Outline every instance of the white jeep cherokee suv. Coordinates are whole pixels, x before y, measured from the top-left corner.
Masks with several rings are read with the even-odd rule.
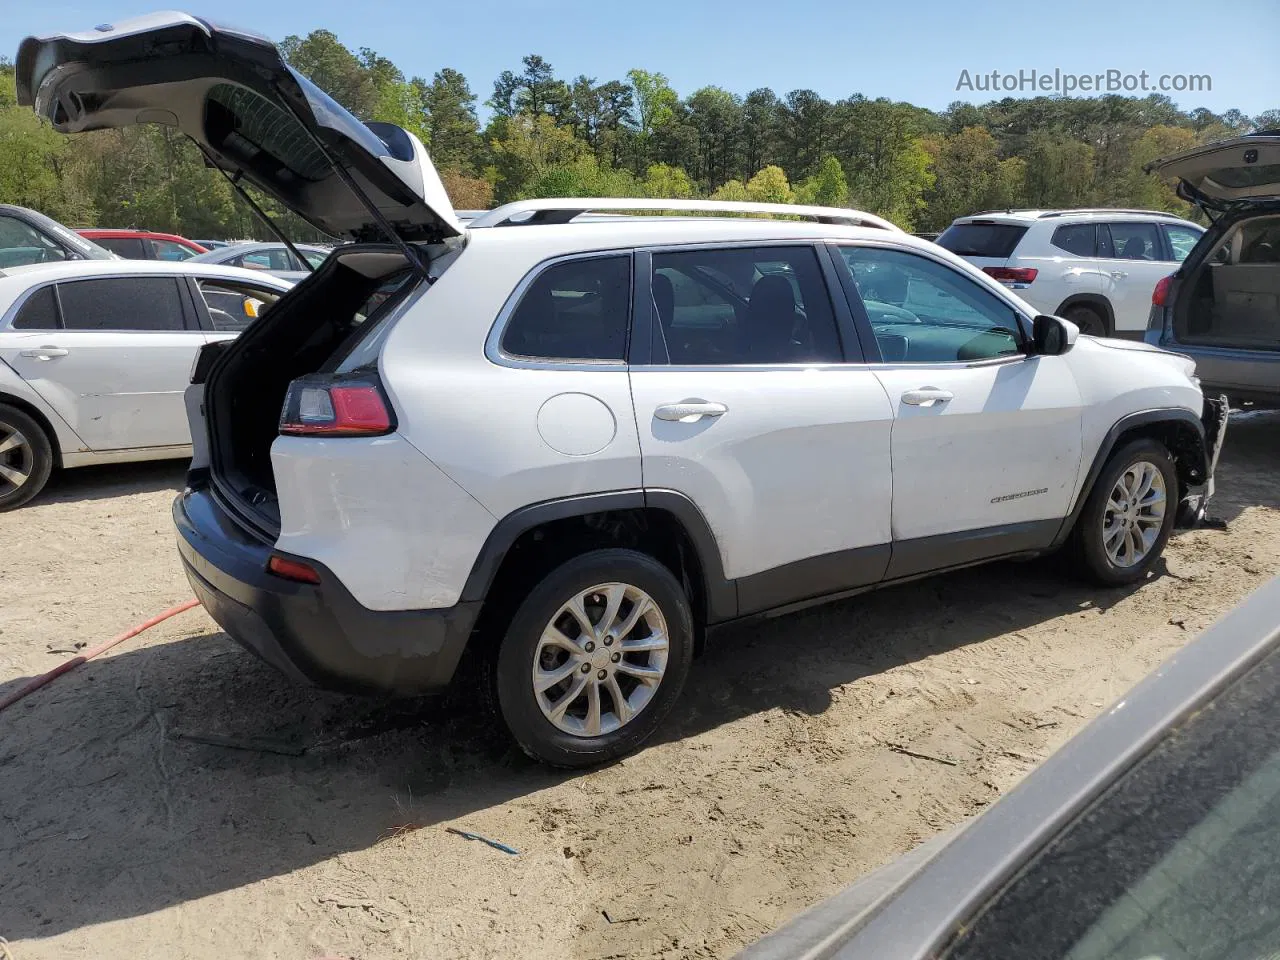
[[[1204,401],[1187,359],[1146,346],[1079,337],[1072,323],[1043,315],[964,261],[873,216],[847,210],[688,201],[556,200],[516,203],[459,225],[421,144],[396,126],[359,123],[284,64],[269,41],[168,13],[87,33],[25,41],[17,58],[19,98],[66,132],[167,118],[225,169],[242,175],[327,232],[352,239],[235,342],[204,348],[187,397],[196,449],[187,487],[174,504],[180,552],[196,594],[230,635],[287,673],[320,686],[417,694],[448,685],[465,650],[485,664],[502,718],[528,753],[558,765],[587,765],[630,751],[651,735],[675,702],[707,628],[1001,557],[1028,557],[1069,545],[1082,571],[1103,584],[1134,583],[1151,569],[1177,520],[1194,521],[1209,494],[1226,408]],[[647,208],[701,213],[696,217],[618,216]],[[785,214],[812,221],[732,218],[739,212]]]
[[[1017,293],[1040,312],[1065,317],[1087,334],[1139,340],[1144,338],[1153,291],[1160,280],[1177,269],[1204,232],[1203,227],[1170,214],[1157,211],[1111,209],[989,211],[957,219],[935,242],[969,261]]]

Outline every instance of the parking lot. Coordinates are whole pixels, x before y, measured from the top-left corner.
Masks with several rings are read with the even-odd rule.
[[[1161,575],[1136,589],[1107,592],[1064,581],[1051,561],[979,568],[724,632],[700,662],[661,742],[607,769],[567,776],[530,763],[488,727],[473,692],[463,686],[449,702],[389,704],[299,690],[236,646],[198,609],[182,614],[35,693],[0,716],[0,930],[21,960],[90,956],[280,957],[722,957],[750,942],[848,881],[984,807],[1156,664],[1280,568],[1280,415],[1233,416],[1211,516],[1227,523],[1174,537]],[[38,502],[0,517],[0,698],[30,677],[190,596],[175,554],[168,507],[185,468],[165,463],[82,470],[57,478]],[[447,832],[446,826],[476,832],[518,849],[517,857]]]

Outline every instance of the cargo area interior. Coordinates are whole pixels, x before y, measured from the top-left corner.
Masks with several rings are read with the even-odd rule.
[[[1280,350],[1280,215],[1268,215],[1243,220],[1231,228],[1216,248],[1189,279],[1190,295],[1183,298],[1174,318],[1175,330],[1180,340],[1188,343],[1262,350]]]
[[[206,384],[205,405],[210,442],[211,472],[217,489],[243,515],[266,533],[279,533],[279,512],[270,449],[278,434],[280,414],[289,384],[302,375],[335,370],[415,286],[415,274],[408,269],[405,256],[395,248],[368,245],[332,257],[317,272],[266,311],[214,367]],[[368,362],[377,362],[374,350]]]

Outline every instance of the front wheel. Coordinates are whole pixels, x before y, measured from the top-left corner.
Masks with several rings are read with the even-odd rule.
[[[1127,444],[1109,458],[1088,497],[1073,531],[1077,567],[1084,576],[1102,585],[1112,586],[1132,584],[1144,578],[1162,553],[1174,526],[1179,488],[1175,465],[1167,449],[1160,442],[1150,439],[1140,439]]]
[[[526,754],[558,767],[585,767],[631,752],[651,736],[674,705],[692,661],[693,633],[691,610],[684,589],[668,569],[652,557],[632,550],[605,549],[588,552],[558,567],[532,589],[515,614],[498,651],[496,666],[497,700],[504,722]]]

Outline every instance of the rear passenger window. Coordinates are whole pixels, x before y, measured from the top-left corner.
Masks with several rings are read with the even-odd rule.
[[[1107,225],[1110,234],[1111,258],[1127,260],[1156,261],[1164,259],[1156,224],[1148,222],[1120,222]]]
[[[1060,225],[1054,232],[1051,242],[1053,246],[1079,257],[1096,257],[1095,240],[1095,226],[1091,224]]]
[[[839,362],[843,359],[831,303],[814,249],[807,247],[766,246],[659,253],[653,255],[652,292],[657,321],[653,342],[655,362],[688,365],[757,364]]]
[[[169,277],[148,277],[144,278],[106,278],[63,283],[58,285],[64,327],[69,330],[112,330],[167,331],[184,329],[184,319],[177,279]]]
[[[48,286],[38,290],[29,297],[19,311],[12,324],[14,329],[30,329],[35,330],[54,329],[58,327],[56,302],[53,286]]]
[[[93,241],[99,245],[125,259],[149,259],[148,254],[142,239],[138,238],[116,237],[100,237]]]
[[[631,295],[631,261],[629,255],[562,261],[539,274],[520,300],[502,335],[501,348],[504,353],[525,358],[620,361],[625,359]]]

